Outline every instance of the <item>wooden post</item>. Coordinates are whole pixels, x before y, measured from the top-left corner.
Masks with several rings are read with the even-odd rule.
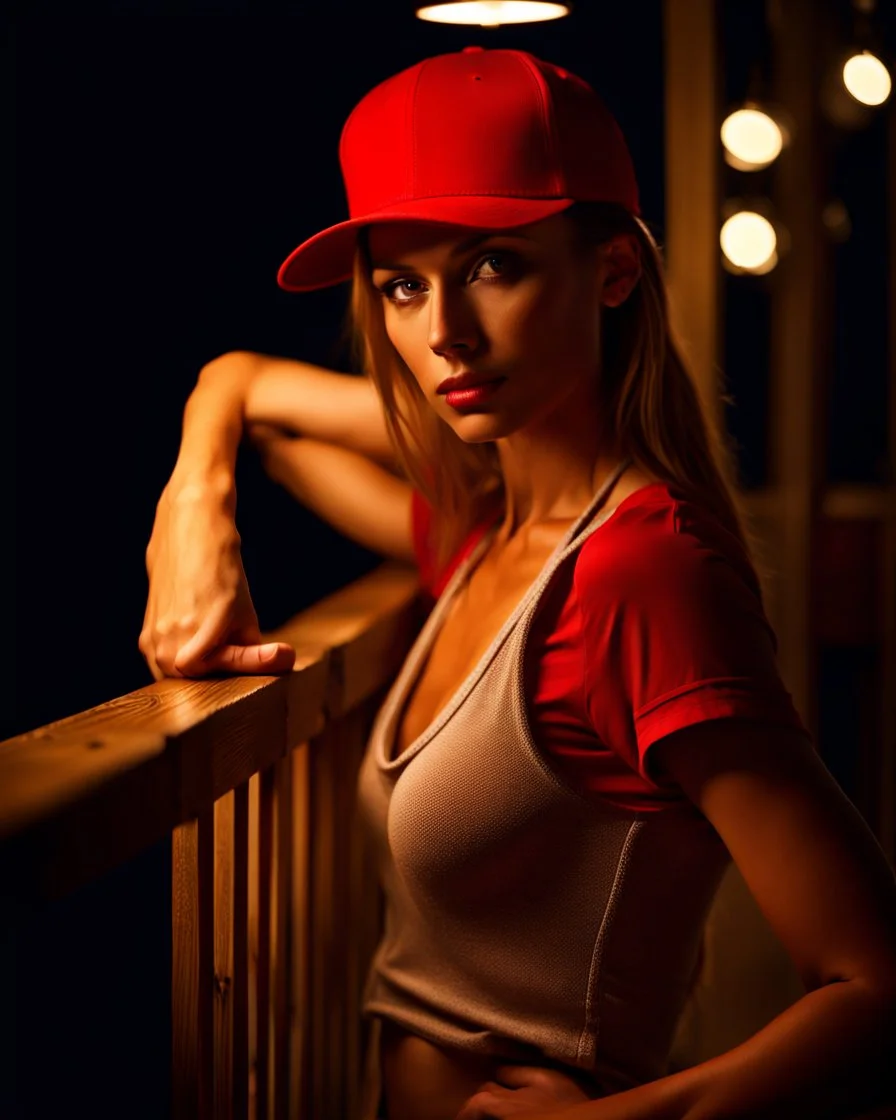
[[[830,368],[832,311],[830,253],[822,218],[829,178],[822,138],[818,92],[829,53],[830,11],[808,0],[793,0],[776,6],[771,28],[775,96],[791,113],[795,129],[793,144],[777,160],[773,202],[790,239],[790,249],[770,276],[772,294],[770,406],[772,474],[777,493],[776,569],[785,594],[776,595],[780,664],[782,676],[803,719],[814,735],[818,734],[810,612],[813,594],[813,551],[821,485],[821,460],[826,424],[825,405]]]
[[[715,0],[666,0],[663,6],[665,57],[665,263],[672,323],[698,387],[715,421],[720,422],[718,371],[719,339],[719,212],[719,108],[720,100]]]
[[[891,862],[896,866],[896,106],[892,98],[886,109],[888,116],[888,140],[887,185],[889,241],[888,300],[888,354],[889,420],[888,425],[889,499],[884,526],[882,688],[880,772],[878,818],[878,837]]]

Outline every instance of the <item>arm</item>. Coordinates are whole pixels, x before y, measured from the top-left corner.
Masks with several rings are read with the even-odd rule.
[[[742,721],[715,721],[684,729],[656,745],[656,761],[715,825],[754,897],[798,969],[808,993],[740,1047],[680,1074],[688,1118],[805,1116],[848,1117],[879,1102],[896,1044],[896,889],[893,872],[867,825],[830,775],[807,738],[795,731]]]
[[[373,461],[375,456],[387,464],[391,453],[381,408],[372,386],[367,380],[295,362],[240,351],[222,355],[204,367],[185,407],[181,446],[173,473],[160,498],[146,555],[149,595],[138,645],[156,680],[164,676],[204,676],[212,672],[286,672],[294,662],[294,652],[283,643],[275,644],[273,661],[265,660],[258,623],[241,562],[235,519],[235,467],[239,446],[245,435],[252,439],[273,476],[331,524],[373,550],[405,560],[411,560],[410,485]],[[284,439],[282,430],[301,431],[305,439]],[[344,439],[344,448],[324,441]]]
[[[244,351],[232,351],[215,358],[203,367],[184,410],[181,444],[173,476],[182,485],[210,487],[236,501],[233,492],[236,459],[243,436],[258,433],[263,441],[273,428],[344,447],[393,468],[395,461],[380,403],[372,383],[365,378],[326,370],[308,363]]]
[[[298,501],[345,535],[365,547],[384,556],[409,563],[414,562],[411,522],[411,485],[392,474],[363,454],[337,445],[307,438],[293,438],[270,434],[256,440],[261,461],[270,477],[295,497]]]
[[[267,355],[236,352],[223,357],[229,362],[246,364],[252,372],[247,382],[243,411],[245,424],[251,430],[256,426],[275,426],[290,434],[334,445],[362,455],[393,470],[398,467],[379,397],[371,381],[365,377],[335,372],[307,363]],[[211,368],[205,379],[217,376]]]
[[[730,851],[754,897],[798,968],[808,993],[744,1043],[711,1060],[628,1091],[562,1109],[518,1113],[536,1120],[789,1120],[846,1120],[884,1102],[885,1084],[893,1091],[892,1056],[896,1042],[896,890],[893,873],[873,835],[800,732],[741,720],[715,720],[680,730],[655,744],[655,760],[712,822]],[[482,1100],[483,1116],[515,1116]]]

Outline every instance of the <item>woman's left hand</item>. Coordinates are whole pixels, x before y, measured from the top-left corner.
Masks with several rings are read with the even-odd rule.
[[[590,1099],[571,1078],[557,1071],[538,1067],[516,1066],[502,1066],[495,1072],[500,1081],[489,1081],[480,1086],[476,1093],[465,1102],[454,1120],[497,1120],[520,1117],[526,1120],[553,1120],[556,1110]]]

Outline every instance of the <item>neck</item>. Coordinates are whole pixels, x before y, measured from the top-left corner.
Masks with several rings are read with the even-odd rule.
[[[563,414],[547,418],[496,442],[505,488],[505,514],[496,539],[506,543],[518,537],[525,538],[535,529],[559,522],[571,523],[582,513],[604,481],[618,465],[622,456],[618,449],[599,437],[600,426],[598,418],[589,410],[580,410],[574,417],[571,410],[565,410]]]

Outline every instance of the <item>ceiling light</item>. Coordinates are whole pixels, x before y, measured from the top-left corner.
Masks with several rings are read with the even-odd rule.
[[[844,64],[842,74],[844,84],[849,93],[858,101],[865,105],[874,106],[882,104],[890,95],[892,83],[888,69],[882,61],[869,51],[865,50],[850,57]]]
[[[571,4],[547,2],[543,0],[451,0],[447,2],[426,5],[418,8],[416,14],[418,18],[431,22],[496,27],[506,24],[540,22],[564,17],[570,13]]]
[[[740,170],[759,170],[768,166],[777,158],[788,138],[787,131],[771,114],[754,104],[749,104],[728,115],[721,127],[721,135],[726,163]]]
[[[720,235],[720,243],[724,256],[724,264],[729,270],[760,275],[770,271],[778,262],[778,239],[774,225],[767,217],[753,210],[744,209],[733,213],[723,224]]]

